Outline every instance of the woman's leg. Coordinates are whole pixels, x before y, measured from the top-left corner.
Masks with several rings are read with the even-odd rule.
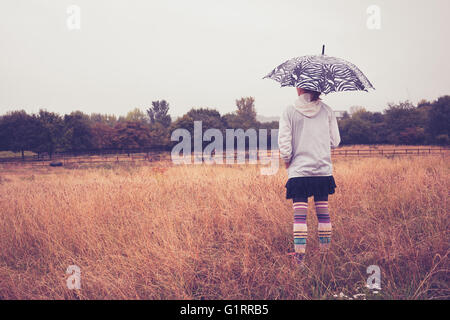
[[[306,219],[307,215],[308,199],[306,198],[293,198],[294,220],[293,229],[294,237],[294,241],[295,253],[300,257],[298,258],[303,259],[306,251],[307,229]]]
[[[331,237],[332,227],[329,213],[328,204],[328,195],[323,196],[314,196],[315,207],[318,220],[318,226],[319,244],[320,250],[324,251],[328,250],[331,242]]]

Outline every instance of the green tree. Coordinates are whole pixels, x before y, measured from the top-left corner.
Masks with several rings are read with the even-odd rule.
[[[388,104],[388,108],[385,111],[384,115],[387,132],[387,139],[389,143],[397,144],[401,144],[405,143],[405,136],[409,136],[413,132],[422,132],[426,124],[423,122],[423,118],[420,111],[409,101],[405,101],[397,104]],[[421,139],[422,140],[418,140],[414,143],[419,143],[423,142],[424,135],[420,134],[412,134]],[[412,141],[409,137],[406,141]]]
[[[173,122],[171,128],[171,132],[179,128],[187,129],[191,134],[191,144],[193,147],[194,135],[194,121],[202,121],[202,129],[203,133],[207,130],[211,128],[218,129],[224,133],[226,126],[224,121],[220,114],[217,110],[208,108],[193,108],[180,118]],[[205,145],[209,142],[201,142]]]
[[[150,118],[150,122],[152,125],[156,123],[159,123],[165,127],[169,127],[172,121],[171,122],[171,117],[168,113],[169,109],[169,103],[165,100],[160,100],[158,101],[153,101],[152,103],[152,107],[148,108],[147,111],[148,117]]]
[[[64,120],[59,114],[51,112],[46,111],[41,109],[37,115],[38,125],[38,129],[36,133],[36,143],[32,151],[39,152],[47,152],[51,159],[53,154],[62,143],[62,138],[64,127]]]
[[[187,114],[185,114],[172,123],[171,127],[171,131],[175,130],[179,128],[180,128],[188,130],[191,134],[192,135],[194,128],[194,119]]]
[[[450,137],[450,95],[439,97],[436,101],[432,103],[429,113],[428,122],[426,126],[427,132],[429,133],[433,140],[440,144],[445,144],[446,139],[445,136]],[[437,142],[437,136],[441,136],[440,137]]]
[[[242,122],[240,118],[236,113],[237,112],[231,112],[233,113],[228,113],[222,116],[223,119],[226,124],[227,128],[242,128]]]
[[[238,127],[245,130],[249,128],[258,128],[258,122],[256,118],[256,111],[254,103],[255,99],[252,97],[243,97],[243,98],[236,100],[237,111],[236,112],[237,118],[233,119],[233,118],[229,119],[233,122],[237,120]]]
[[[202,121],[202,127],[204,131],[210,128],[218,129],[223,132],[226,128],[226,123],[218,111],[214,109],[206,108],[199,108],[195,109],[193,108],[186,114],[193,121]]]
[[[136,108],[128,112],[125,118],[126,121],[139,122],[143,123],[147,123],[148,121],[146,114],[138,108]]]
[[[350,115],[353,116],[353,114],[358,113],[356,112],[366,111],[366,109],[364,107],[360,106],[351,106],[349,110]]]
[[[152,139],[149,128],[141,122],[137,121],[124,121],[118,123],[115,128],[115,134],[113,139],[113,143],[115,147],[122,149],[131,149],[136,148],[147,147],[151,145]]]
[[[89,116],[85,114],[80,111],[76,111],[64,116],[64,126],[63,145],[66,150],[86,150],[94,148],[94,144],[92,140],[92,134],[90,120]]]
[[[408,127],[399,133],[398,138],[397,138],[400,143],[401,144],[412,145],[416,144],[420,144],[424,141],[425,137],[425,132],[424,128],[420,127]]]
[[[384,120],[383,116],[381,113],[377,112],[378,113],[373,113],[369,111],[367,111],[363,108],[353,113],[351,118],[354,119],[358,119],[372,123],[376,123],[383,122]]]
[[[93,113],[90,115],[90,119],[91,123],[102,123],[107,125],[111,127],[114,127],[118,121],[117,117],[114,115],[110,115],[97,113]]]
[[[352,118],[341,120],[339,123],[340,132],[342,144],[369,144],[373,143],[374,137],[372,134],[371,123],[362,119],[357,117],[353,118],[353,115]]]
[[[91,124],[92,141],[94,148],[99,149],[103,149],[112,148],[114,147],[113,140],[113,139],[115,135],[115,130],[109,125],[103,122],[95,122]]]
[[[19,111],[12,111],[1,117],[0,122],[0,145],[3,150],[7,150],[15,152],[21,152],[22,158],[24,161],[24,151],[32,149],[36,142],[36,138],[37,122],[36,117],[28,115],[23,109]]]
[[[150,136],[150,142],[149,142],[151,146],[166,146],[170,145],[170,128],[168,128],[164,126],[160,123],[156,122],[150,126],[149,132]]]

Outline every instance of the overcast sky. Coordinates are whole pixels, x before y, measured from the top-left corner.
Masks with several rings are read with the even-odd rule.
[[[223,114],[235,110],[235,99],[253,95],[258,113],[266,116],[279,115],[281,108],[295,99],[295,89],[281,88],[275,81],[261,78],[288,58],[310,54],[320,54],[322,45],[326,43],[326,54],[343,58],[356,64],[372,82],[376,90],[365,92],[333,93],[324,97],[324,101],[335,110],[347,110],[354,105],[360,105],[371,111],[382,111],[388,103],[409,99],[414,103],[422,99],[433,100],[442,95],[449,94],[450,58],[448,35],[450,30],[450,0],[413,1],[409,0],[280,0],[274,1],[216,0],[164,0],[0,0],[0,115],[11,110],[24,109],[32,114],[42,108],[64,114],[75,110],[122,115],[136,107],[145,110],[154,100],[165,99],[170,103],[172,116],[182,115],[193,107],[214,107]],[[380,7],[381,29],[374,30],[367,28],[367,9],[371,4]],[[77,5],[80,9],[80,30],[69,30],[67,20],[73,15],[66,13],[69,5]]]

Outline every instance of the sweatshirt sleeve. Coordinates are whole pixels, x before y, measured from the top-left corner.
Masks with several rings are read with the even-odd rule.
[[[280,157],[286,162],[290,162],[292,155],[292,134],[291,125],[288,112],[289,108],[286,108],[283,112],[280,118],[279,124],[278,143],[279,148],[280,152]]]
[[[331,148],[335,148],[338,147],[341,141],[339,130],[338,126],[337,119],[333,110],[331,110],[330,125],[329,124],[330,132],[330,138]]]

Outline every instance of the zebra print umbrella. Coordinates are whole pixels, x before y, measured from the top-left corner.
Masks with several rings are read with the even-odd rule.
[[[277,67],[262,79],[269,78],[281,83],[281,87],[290,86],[317,91],[326,94],[339,91],[355,91],[357,90],[366,91],[370,88],[375,89],[367,78],[356,66],[349,62],[339,58],[323,55],[311,55],[294,58],[287,61]]]

